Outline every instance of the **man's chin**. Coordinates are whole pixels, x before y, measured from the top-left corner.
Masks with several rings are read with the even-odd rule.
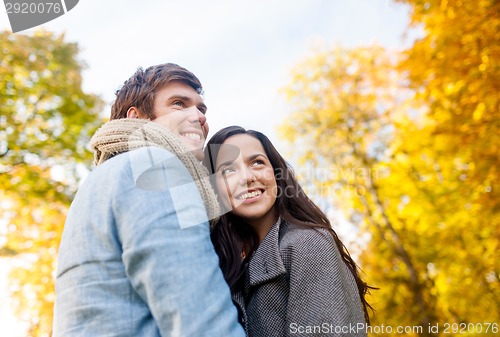
[[[192,154],[200,161],[202,161],[204,157],[204,154],[202,146],[197,145],[199,144],[194,144],[192,141],[181,138],[185,146],[189,151]]]
[[[202,149],[198,149],[190,151],[195,157],[197,160],[201,162],[204,158],[204,153]]]

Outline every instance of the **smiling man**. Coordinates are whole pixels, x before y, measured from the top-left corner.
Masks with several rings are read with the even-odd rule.
[[[153,95],[153,116],[149,113],[143,113],[144,108],[132,106],[127,110],[127,118],[147,118],[165,127],[175,134],[180,137],[186,148],[193,153],[200,162],[203,158],[203,147],[208,131],[208,126],[205,115],[207,108],[199,91],[202,89],[196,89],[188,83],[178,80],[172,80],[167,83]]]
[[[237,312],[231,301],[230,293],[218,265],[218,259],[210,242],[208,221],[219,214],[216,198],[207,181],[203,178],[207,174],[200,164],[203,157],[203,147],[208,131],[205,114],[207,109],[202,96],[202,86],[196,76],[187,70],[174,64],[162,64],[144,70],[140,69],[116,92],[116,100],[112,106],[111,120],[98,130],[91,141],[98,167],[92,171],[80,188],[69,210],[59,251],[54,320],[54,336],[231,336],[244,337],[244,331],[237,321]]]

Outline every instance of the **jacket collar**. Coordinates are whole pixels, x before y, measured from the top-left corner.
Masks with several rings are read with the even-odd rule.
[[[250,260],[248,272],[249,272],[249,282],[251,286],[254,286],[266,282],[283,274],[287,274],[279,250],[279,240],[280,226],[282,222],[280,217],[277,222],[273,225],[268,233],[259,245],[257,249]]]

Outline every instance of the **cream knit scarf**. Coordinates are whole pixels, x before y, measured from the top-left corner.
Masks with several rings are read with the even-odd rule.
[[[94,159],[94,163],[98,165],[118,154],[130,151],[141,147],[152,146],[164,148],[177,156],[185,166],[192,176],[201,196],[207,211],[208,219],[211,219],[211,225],[215,223],[220,215],[220,208],[214,192],[208,180],[208,171],[187,149],[176,134],[158,124],[145,119],[138,119],[126,118],[120,119],[112,120],[103,125],[93,136],[90,143],[91,147],[95,152]]]

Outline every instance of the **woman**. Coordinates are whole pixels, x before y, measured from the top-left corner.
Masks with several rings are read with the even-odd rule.
[[[266,136],[259,132],[232,126],[218,131],[207,143],[204,163],[211,173],[221,204],[227,211],[213,227],[212,240],[220,259],[220,266],[231,289],[234,301],[239,309],[240,319],[250,337],[317,336],[332,336],[336,335],[365,336],[369,305],[364,297],[369,287],[359,277],[356,265],[332,228],[325,214],[308,198],[295,178],[291,169]]]

